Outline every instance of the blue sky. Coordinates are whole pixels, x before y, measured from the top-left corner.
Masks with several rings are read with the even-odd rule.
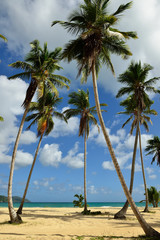
[[[10,164],[13,147],[19,125],[23,112],[21,105],[24,99],[28,83],[22,79],[8,80],[7,78],[16,72],[7,65],[18,60],[23,60],[24,56],[30,49],[29,43],[37,38],[42,45],[47,41],[49,49],[54,50],[55,47],[62,46],[74,37],[70,35],[60,26],[51,27],[52,20],[66,20],[70,12],[77,7],[77,5],[83,1],[77,0],[46,0],[44,5],[44,0],[4,0],[0,0],[0,33],[7,37],[9,43],[0,42],[0,114],[4,117],[5,121],[0,123],[0,194],[7,195],[7,188]],[[128,60],[123,61],[120,57],[112,56],[112,61],[115,67],[116,77],[113,77],[110,71],[104,66],[100,72],[98,81],[100,102],[108,104],[107,113],[103,114],[106,127],[108,131],[120,166],[127,184],[129,184],[130,174],[130,170],[134,140],[134,136],[129,135],[130,124],[123,129],[121,127],[126,119],[124,115],[117,115],[117,112],[124,110],[119,105],[120,99],[115,98],[116,93],[121,86],[117,81],[118,75],[126,70],[131,60],[140,61],[150,64],[154,67],[149,77],[159,76],[160,34],[160,23],[159,18],[160,4],[158,0],[134,0],[132,8],[126,12],[119,23],[119,29],[127,31],[137,31],[138,35],[138,40],[129,40],[128,44],[133,54],[133,56]],[[73,201],[74,194],[79,193],[83,193],[83,138],[78,136],[78,132],[79,118],[71,118],[67,125],[60,120],[54,119],[55,125],[54,129],[49,136],[43,139],[41,147],[33,173],[27,197],[32,201]],[[98,134],[97,129],[91,126],[90,131],[90,135],[87,144],[87,187],[88,201],[125,201],[125,197],[116,173],[113,166],[108,150],[104,141],[102,133]],[[32,127],[30,131],[25,131],[27,124],[25,124],[17,154],[13,182],[13,195],[22,196],[26,181],[38,142],[36,135],[36,127]],[[58,73],[67,77],[71,80],[70,91],[60,90],[60,97],[63,97],[63,101],[59,106],[58,110],[63,111],[68,105],[68,95],[71,91],[75,91],[80,88],[89,89],[91,106],[95,106],[91,78],[89,78],[87,85],[80,85],[80,79],[76,79],[77,71],[75,62],[69,64],[62,62],[63,69]],[[144,152],[144,162],[146,175],[147,185],[157,187],[160,191],[160,168],[155,164],[151,165],[151,156],[146,157]],[[150,125],[150,130],[147,134],[142,127],[142,136],[142,145],[144,150],[146,145],[146,141],[155,135],[160,136],[159,129],[159,114],[160,96],[151,95],[154,102],[153,108],[158,112],[158,116],[152,118],[153,125]],[[135,179],[133,197],[136,202],[144,199],[144,192],[140,161],[139,149],[137,153]],[[110,4],[110,12],[118,8],[119,4],[129,2],[124,0],[120,1],[112,0]],[[158,88],[160,83],[157,83]]]

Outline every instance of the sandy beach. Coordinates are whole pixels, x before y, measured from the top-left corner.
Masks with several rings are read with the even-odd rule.
[[[126,220],[117,220],[113,219],[113,215],[121,208],[110,207],[108,208],[91,208],[92,211],[101,211],[103,215],[91,216],[85,216],[81,214],[82,209],[76,208],[25,208],[22,215],[23,223],[19,225],[8,224],[9,217],[8,214],[8,208],[0,208],[0,240],[58,240],[62,239],[66,240],[73,239],[78,239],[77,236],[83,236],[87,240],[97,237],[104,236],[104,239],[110,239],[109,236],[118,237],[113,239],[126,239],[135,239],[140,235],[144,235],[144,233],[136,219],[133,214],[131,209],[128,211]],[[143,208],[140,208],[140,211],[148,223],[157,230],[160,231],[160,208],[155,209],[151,208],[151,213],[142,213]]]

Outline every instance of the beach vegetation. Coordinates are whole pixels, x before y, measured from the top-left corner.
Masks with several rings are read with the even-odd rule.
[[[156,191],[158,190],[154,187],[152,186],[149,188],[147,188],[149,200],[149,203],[153,205],[154,209],[156,207],[158,207],[158,203],[160,202],[160,191]]]
[[[148,140],[147,143],[147,147],[146,145],[145,151],[148,153],[145,155],[153,155],[153,157],[151,163],[152,164],[156,161],[157,161],[157,165],[160,166],[160,138],[158,136],[154,136],[153,138]]]
[[[63,76],[54,74],[54,71],[59,70],[62,68],[59,64],[59,62],[61,59],[61,48],[57,48],[53,51],[49,51],[46,43],[44,44],[44,48],[40,47],[40,44],[38,40],[34,40],[34,41],[30,43],[31,49],[29,53],[25,57],[24,61],[17,61],[9,65],[14,68],[22,70],[23,71],[8,78],[10,79],[14,79],[18,77],[22,77],[25,78],[30,79],[30,83],[26,92],[25,100],[22,104],[25,110],[19,128],[14,146],[11,163],[10,170],[8,188],[8,204],[10,219],[11,222],[22,222],[21,218],[15,211],[13,206],[12,195],[12,189],[13,175],[16,155],[19,142],[23,127],[30,105],[32,99],[36,91],[37,91],[43,95],[45,90],[44,86],[47,85],[51,92],[55,93],[56,96],[58,96],[58,92],[57,87],[64,87],[69,88],[69,83],[70,83],[69,79]]]
[[[137,127],[135,141],[137,145],[137,137],[139,137],[139,141],[140,153],[142,171],[143,177],[144,185],[146,200],[146,205],[144,211],[145,212],[149,212],[148,203],[149,203],[148,198],[148,194],[145,174],[144,167],[143,157],[142,153],[141,136],[140,124],[144,124],[143,125],[148,132],[149,130],[147,122],[148,120],[152,123],[150,119],[146,114],[152,114],[157,115],[157,112],[155,110],[151,110],[150,107],[153,103],[150,99],[148,94],[146,93],[150,92],[154,93],[157,91],[154,85],[159,79],[158,77],[155,77],[151,79],[147,80],[147,78],[150,72],[153,68],[152,66],[148,64],[144,64],[142,65],[141,61],[137,62],[132,61],[129,66],[127,70],[118,77],[118,81],[124,86],[118,91],[116,97],[121,97],[127,94],[132,94],[127,100],[122,102],[121,105],[122,105],[127,108],[126,109],[126,113],[128,113],[128,111],[133,113],[130,117],[124,124],[123,126],[125,126],[133,117],[134,115],[134,120],[131,126],[131,132],[129,133],[132,133],[134,128]],[[133,168],[131,171],[131,178],[132,182],[133,182],[136,150],[137,146],[135,146],[133,153],[134,155],[132,163],[133,164]],[[130,184],[132,184],[131,189],[132,191],[133,183]]]
[[[62,57],[69,62],[76,59],[78,66],[78,75],[82,75],[82,82],[86,82],[89,75],[92,74],[92,78],[96,107],[99,120],[105,140],[107,145],[114,165],[118,176],[125,194],[134,213],[136,217],[147,236],[153,236],[157,235],[160,236],[160,234],[155,230],[148,224],[146,222],[138,210],[130,194],[124,179],[117,160],[102,116],[98,92],[97,79],[100,68],[103,64],[107,65],[111,70],[114,73],[113,65],[111,61],[110,54],[115,54],[120,56],[125,59],[133,54],[131,52],[126,44],[126,40],[131,38],[136,39],[138,35],[134,32],[123,32],[115,28],[115,26],[118,22],[120,17],[125,11],[131,7],[132,1],[125,4],[120,5],[116,11],[111,14],[109,14],[108,8],[109,0],[84,0],[83,4],[80,5],[78,9],[72,12],[67,21],[61,21],[57,20],[52,22],[52,27],[56,24],[60,24],[72,34],[76,35],[76,39],[70,41],[66,44],[62,53]]]
[[[87,195],[86,176],[86,166],[87,148],[87,140],[89,136],[90,128],[90,123],[94,125],[98,128],[98,131],[100,131],[99,128],[96,118],[93,116],[97,113],[95,105],[94,107],[90,107],[89,97],[89,93],[88,88],[86,92],[85,91],[81,89],[76,92],[73,92],[69,94],[69,99],[68,103],[74,106],[74,108],[71,108],[64,111],[64,113],[67,119],[68,119],[75,116],[80,116],[79,132],[79,136],[84,136],[84,209],[83,214],[88,213],[87,206]],[[103,104],[100,104],[100,106],[107,106],[107,104]],[[102,110],[100,111],[104,111],[106,110]]]
[[[74,197],[75,197],[79,200],[73,200],[74,207],[78,207],[83,208],[84,206],[84,201],[83,203],[84,198],[81,193],[80,195],[76,194],[75,194]]]
[[[130,134],[133,134],[133,131],[136,127],[136,132],[135,136],[133,152],[132,161],[131,171],[130,186],[129,190],[132,195],[134,176],[135,168],[135,164],[137,148],[138,141],[139,129],[140,125],[143,125],[147,132],[149,131],[148,123],[149,121],[152,125],[152,122],[149,116],[150,114],[157,115],[157,112],[154,110],[149,108],[153,103],[154,102],[150,101],[150,105],[145,108],[140,114],[139,119],[139,125],[138,123],[138,111],[135,100],[134,100],[133,96],[129,96],[127,99],[120,102],[120,105],[124,107],[125,109],[125,111],[121,112],[118,113],[120,114],[124,114],[129,116],[129,117],[122,126],[122,128],[131,121],[132,121],[130,132]],[[115,219],[119,218],[120,219],[125,219],[125,215],[127,211],[129,204],[127,200],[121,210],[117,212],[114,216]]]

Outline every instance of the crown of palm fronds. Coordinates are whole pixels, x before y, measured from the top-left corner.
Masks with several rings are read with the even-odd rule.
[[[87,80],[87,76],[90,74],[93,64],[96,64],[96,68],[97,74],[100,66],[104,63],[108,65],[114,74],[114,69],[110,57],[110,53],[121,55],[124,59],[128,56],[132,55],[126,43],[126,39],[133,38],[137,38],[137,34],[131,31],[129,32],[124,32],[119,30],[114,27],[117,23],[122,13],[126,10],[130,8],[132,3],[130,1],[129,3],[120,5],[116,11],[111,14],[108,13],[108,8],[109,0],[92,0],[83,2],[85,3],[80,5],[78,10],[73,11],[73,13],[69,16],[68,21],[52,21],[52,27],[57,23],[61,25],[71,33],[78,36],[78,38],[74,40],[69,41],[69,43],[65,45],[62,55],[63,58],[69,61],[73,60],[77,60],[78,67],[79,71],[78,75],[82,73],[82,81]]]

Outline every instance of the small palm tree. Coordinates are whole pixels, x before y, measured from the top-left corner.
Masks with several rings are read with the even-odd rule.
[[[79,136],[83,136],[84,134],[84,214],[88,213],[87,212],[87,202],[86,183],[86,147],[87,149],[86,142],[89,135],[89,124],[91,123],[97,126],[97,127],[99,131],[99,127],[96,119],[94,116],[97,112],[95,108],[97,107],[93,106],[95,107],[90,107],[89,98],[89,91],[85,92],[84,90],[78,90],[78,92],[73,92],[69,94],[70,99],[69,99],[68,103],[76,107],[72,109],[67,109],[64,113],[67,119],[71,118],[71,117],[80,115],[79,134]],[[107,106],[107,104],[101,104],[101,106]],[[106,110],[102,110],[100,111],[104,111]]]
[[[82,74],[82,79],[86,81],[90,73],[92,73],[92,78],[95,100],[97,112],[103,134],[111,156],[114,165],[118,176],[125,194],[134,213],[145,233],[149,236],[159,235],[159,233],[150,227],[143,218],[137,208],[130,194],[124,179],[117,160],[108,134],[107,132],[101,112],[97,84],[97,79],[98,73],[102,64],[107,65],[111,70],[114,74],[114,69],[111,61],[110,54],[116,54],[122,56],[122,58],[126,58],[132,55],[126,43],[126,39],[137,38],[137,34],[134,32],[122,32],[115,28],[115,26],[118,22],[123,12],[131,7],[132,2],[125,4],[120,5],[116,11],[111,14],[109,14],[108,6],[110,1],[108,0],[84,0],[82,5],[81,3],[78,10],[76,10],[72,13],[68,19],[68,22],[60,21],[53,21],[52,26],[59,23],[71,33],[76,35],[78,39],[75,39],[66,44],[62,55],[64,59],[65,59],[69,62],[73,60],[77,61],[79,72],[78,70],[78,74]]]
[[[60,102],[61,102],[62,98],[58,98],[55,94],[53,96],[50,92],[46,92],[44,97],[42,97],[37,101],[39,102],[31,102],[29,109],[29,113],[30,112],[34,111],[34,113],[26,117],[26,121],[28,121],[32,120],[31,124],[29,125],[27,129],[31,129],[30,128],[33,124],[37,123],[37,136],[40,137],[38,145],[35,154],[31,169],[28,178],[27,182],[23,196],[20,206],[17,212],[18,214],[22,214],[23,205],[25,200],[26,195],[28,190],[29,184],[34,166],[36,161],[41,142],[44,135],[47,136],[52,130],[54,126],[53,118],[51,117],[57,117],[67,122],[66,119],[63,114],[56,111],[55,110],[55,109]]]
[[[12,79],[18,77],[23,77],[31,80],[31,81],[27,90],[25,99],[23,105],[25,109],[20,125],[18,133],[16,139],[12,156],[10,171],[9,181],[8,186],[8,204],[10,219],[11,223],[17,222],[21,222],[21,218],[16,213],[13,207],[12,194],[12,184],[15,161],[17,150],[20,138],[25,120],[31,101],[37,89],[39,90],[40,95],[39,97],[43,95],[45,90],[46,85],[53,92],[58,96],[58,91],[56,87],[65,87],[69,88],[68,84],[70,81],[66,78],[60,75],[54,74],[54,71],[62,69],[59,64],[61,52],[61,48],[57,48],[53,51],[50,52],[47,47],[47,43],[44,44],[44,48],[41,48],[38,40],[34,40],[36,41],[31,42],[31,49],[29,53],[25,56],[25,61],[18,61],[9,65],[14,68],[23,70],[24,71],[13,76],[9,78]]]
[[[160,138],[158,136],[154,136],[153,139],[149,139],[147,142],[148,145],[146,146],[145,151],[148,152],[146,155],[150,155],[150,154],[154,155],[152,159],[151,164],[157,160],[157,165],[159,165],[160,167]]]
[[[136,133],[135,137],[133,154],[132,161],[131,173],[130,186],[129,190],[132,195],[134,176],[135,167],[135,163],[137,147],[139,132],[138,114],[138,110],[137,110],[135,101],[133,96],[129,96],[126,100],[120,102],[120,105],[124,107],[125,107],[125,111],[121,112],[118,113],[121,114],[125,114],[130,116],[125,122],[122,126],[122,128],[132,120],[133,120],[131,126],[130,134],[132,134],[134,129],[136,128]],[[155,110],[151,110],[150,107],[153,102],[154,101],[150,101],[150,106],[149,106],[144,110],[143,111],[140,116],[140,124],[143,125],[147,132],[149,131],[148,123],[146,122],[150,122],[152,125],[152,122],[149,116],[146,115],[154,114],[152,115],[157,115],[157,113]],[[121,218],[121,219],[125,218],[125,215],[127,211],[129,205],[128,201],[126,201],[122,209],[115,214],[114,217],[115,218]]]
[[[158,204],[160,200],[160,192],[158,192],[156,188],[152,186],[149,188],[147,188],[148,192],[149,199],[149,203],[153,205],[153,207],[158,207]]]

